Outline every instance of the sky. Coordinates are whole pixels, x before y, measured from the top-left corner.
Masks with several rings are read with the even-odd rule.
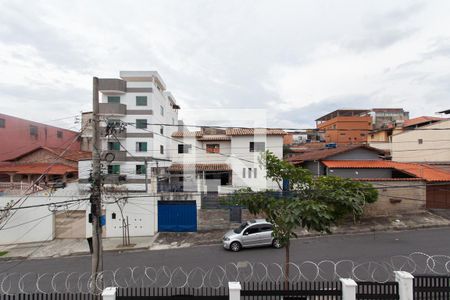
[[[75,116],[91,109],[92,77],[118,77],[120,70],[157,70],[181,107],[180,116],[187,119],[198,109],[262,109],[267,111],[268,125],[274,127],[310,128],[314,126],[314,120],[332,110],[342,108],[400,107],[410,112],[411,117],[433,114],[450,106],[450,1],[349,1],[268,1],[260,0],[232,1],[169,0],[161,1],[44,1],[0,0],[0,112],[67,128],[76,128]]]

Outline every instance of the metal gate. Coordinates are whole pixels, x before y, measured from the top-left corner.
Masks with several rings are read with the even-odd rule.
[[[195,201],[158,201],[158,232],[197,232],[197,210]]]

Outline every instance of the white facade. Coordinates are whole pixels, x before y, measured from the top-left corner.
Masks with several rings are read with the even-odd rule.
[[[201,181],[200,185],[207,185],[207,191],[217,191],[223,193],[231,192],[237,189],[242,188],[249,187],[254,190],[274,189],[278,189],[278,185],[275,183],[266,179],[266,172],[265,167],[260,164],[259,159],[263,151],[268,150],[272,152],[282,160],[283,154],[283,135],[228,135],[224,134],[214,135],[205,134],[200,137],[189,136],[179,137],[175,137],[172,143],[171,150],[172,166],[178,165],[189,166],[197,165],[195,175],[193,170],[183,172],[186,178],[185,184],[195,176],[195,180]],[[250,149],[250,143],[264,143],[263,149]],[[190,145],[188,153],[180,153],[178,145]],[[214,145],[218,146],[218,153],[212,153],[208,151],[208,145]],[[228,181],[225,185],[218,177],[224,173],[228,173]],[[215,169],[213,170],[202,171],[202,168],[209,168]],[[173,177],[176,172],[172,172]],[[214,175],[219,175],[213,179]],[[230,168],[226,171],[224,168]]]
[[[153,71],[120,71],[120,79],[100,79],[100,93],[99,97],[101,121],[101,127],[107,127],[108,122],[116,122],[124,125],[126,132],[117,132],[119,126],[115,125],[116,134],[106,136],[106,134],[102,136],[102,153],[114,153],[112,162],[105,158],[104,172],[127,179],[121,182],[131,191],[145,191],[147,182],[147,191],[150,184],[150,179],[157,169],[164,169],[170,165],[170,136],[177,128],[178,120],[178,107],[172,94],[166,90],[166,86],[157,72]],[[80,168],[80,182],[85,182],[89,175]],[[144,123],[144,128],[138,128],[140,123]],[[112,81],[116,86],[107,85]],[[90,169],[89,165],[83,168]],[[116,109],[120,104],[120,110]]]
[[[415,129],[405,131],[399,134],[392,135],[392,160],[402,162],[450,162],[450,120],[445,120]]]

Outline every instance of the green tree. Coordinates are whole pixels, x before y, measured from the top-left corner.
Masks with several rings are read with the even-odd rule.
[[[285,248],[285,264],[284,273],[285,283],[288,284],[289,278],[290,252],[290,239],[297,237],[295,230],[301,228],[330,233],[330,227],[349,215],[355,219],[362,215],[365,204],[376,201],[378,193],[370,184],[332,176],[326,176],[314,177],[309,170],[297,167],[285,161],[281,160],[268,150],[260,157],[260,164],[266,168],[266,177],[278,184],[281,190],[283,180],[289,180],[289,191],[282,192],[270,190],[254,192],[249,188],[236,191],[232,196],[233,204],[244,206],[254,215],[263,214],[274,226],[273,232],[274,240]]]

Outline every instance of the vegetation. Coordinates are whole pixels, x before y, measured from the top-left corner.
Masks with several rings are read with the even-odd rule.
[[[265,215],[266,219],[274,225],[273,235],[285,249],[285,265],[284,274],[286,285],[289,281],[290,239],[296,237],[295,230],[301,228],[329,233],[332,225],[349,216],[356,219],[362,215],[365,204],[375,202],[378,195],[377,191],[369,184],[333,176],[326,176],[314,177],[309,170],[296,167],[285,161],[281,160],[268,150],[260,157],[260,164],[265,166],[267,178],[277,183],[281,191],[284,181],[288,180],[289,191],[280,192],[268,190],[254,193],[250,188],[239,190],[232,195],[232,204],[244,206],[252,213]]]

